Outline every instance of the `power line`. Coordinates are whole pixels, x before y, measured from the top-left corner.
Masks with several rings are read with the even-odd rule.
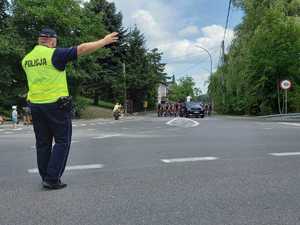
[[[231,8],[232,0],[229,0],[228,12],[227,15],[226,24],[225,28],[223,41],[225,41],[226,36],[229,23],[229,19]]]
[[[229,23],[229,19],[231,10],[232,0],[229,0],[229,3],[228,8],[226,21],[224,33],[223,39],[221,43],[220,51],[220,55],[218,64],[220,67],[220,63],[222,60],[222,64],[224,59],[225,53],[225,41],[228,28]]]
[[[178,62],[179,63],[181,61],[189,59],[193,57],[198,57],[200,56],[198,52],[197,54],[194,54],[182,56],[172,57],[166,58],[162,58],[162,62],[163,61],[167,63],[174,63]],[[210,52],[217,52],[215,51],[219,49],[218,45],[217,47],[209,48]],[[189,64],[187,63],[183,62],[183,64]],[[190,60],[189,60],[187,61],[192,61]],[[202,61],[204,61],[203,59]]]

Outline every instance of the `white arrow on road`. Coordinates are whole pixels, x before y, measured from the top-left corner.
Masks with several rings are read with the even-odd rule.
[[[175,118],[171,120],[166,123],[168,125],[172,126],[176,126],[185,128],[189,128],[198,126],[200,124],[196,121],[191,119],[185,118]]]

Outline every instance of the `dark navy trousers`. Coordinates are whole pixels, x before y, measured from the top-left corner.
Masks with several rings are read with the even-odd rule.
[[[58,105],[57,103],[41,104],[34,104],[30,104],[31,111],[34,130],[36,138],[37,160],[39,172],[43,180],[51,182],[55,182],[59,181],[65,169],[69,153],[71,142],[72,133],[72,129],[71,112],[66,110],[59,109]],[[54,145],[52,144],[54,139]]]

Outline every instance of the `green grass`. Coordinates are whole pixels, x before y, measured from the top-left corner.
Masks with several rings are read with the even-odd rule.
[[[88,98],[82,97],[77,97],[75,103],[75,104],[80,112],[80,118],[85,119],[105,118],[112,118],[112,110],[114,106],[114,104],[109,102],[101,101],[98,102],[98,105],[93,105],[93,100]]]
[[[112,118],[112,111],[113,110],[104,108],[93,106],[87,106],[81,113],[80,119],[88,119],[105,118]]]
[[[89,104],[87,105],[91,105],[97,107],[105,108],[109,109],[113,109],[114,105],[113,103],[99,100],[98,103],[98,105],[93,105],[93,99],[91,99],[84,97],[79,97],[77,98],[81,101],[85,101]]]

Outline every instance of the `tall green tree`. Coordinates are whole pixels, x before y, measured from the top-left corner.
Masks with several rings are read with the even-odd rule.
[[[125,41],[124,36],[126,36],[126,30],[122,26],[122,15],[119,11],[118,13],[114,3],[108,2],[105,0],[92,0],[85,4],[85,10],[91,14],[100,16],[103,23],[107,32],[118,32],[120,35],[119,42],[113,45],[108,47],[110,53],[104,57],[98,57],[97,62],[101,67],[103,69],[93,72],[97,75],[92,79],[87,81],[87,86],[94,99],[94,104],[98,104],[97,103],[100,98],[111,101],[116,100],[121,100],[120,98],[121,94],[120,90],[123,83],[122,66],[124,55],[125,50],[126,52],[126,45]]]
[[[175,83],[170,86],[170,88],[169,93],[170,91],[169,99],[172,101],[185,101],[187,96],[191,96],[193,98],[191,99],[196,99],[195,97],[200,94],[198,90],[195,86],[195,83],[192,77],[187,76],[179,79],[178,83]]]
[[[249,114],[261,114],[280,113],[282,106],[282,94],[278,85],[280,80],[285,79],[293,80],[294,88],[290,93],[292,97],[290,104],[290,110],[294,111],[299,107],[300,103],[298,100],[300,79],[299,62],[300,40],[299,42],[300,29],[298,15],[300,5],[300,1],[272,0],[238,0],[233,2],[245,11],[245,15],[243,21],[236,29],[236,37],[231,46],[228,54],[225,58],[225,62],[212,77],[209,88],[209,92],[214,101],[215,107],[220,113]]]
[[[116,44],[107,47],[87,56],[79,58],[77,62],[72,64],[67,67],[68,80],[71,93],[74,97],[82,95],[86,97],[94,98],[95,105],[99,99],[110,101],[118,100],[124,102],[124,89],[123,62],[126,66],[126,75],[129,98],[133,100],[137,110],[141,109],[142,102],[147,99],[153,106],[156,98],[156,90],[159,83],[165,79],[164,66],[161,62],[161,54],[156,48],[150,51],[145,47],[146,41],[142,33],[136,27],[129,33],[122,25],[122,16],[113,3],[103,0],[92,0],[83,4],[77,0],[13,0],[9,1],[0,0],[0,55],[1,59],[0,64],[0,107],[9,109],[12,104],[18,104],[19,100],[24,98],[27,92],[27,86],[26,77],[20,63],[25,54],[31,50],[37,43],[38,33],[43,27],[49,27],[56,30],[58,34],[58,47],[65,47],[75,46],[80,43],[97,40],[111,32],[116,31],[120,33],[120,41]]]

